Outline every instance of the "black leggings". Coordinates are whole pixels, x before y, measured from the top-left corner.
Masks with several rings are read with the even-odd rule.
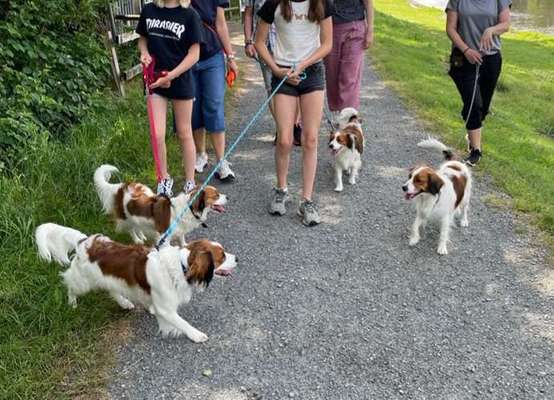
[[[469,63],[464,56],[462,66],[451,66],[449,74],[455,83],[460,94],[464,104],[461,114],[464,120],[467,120],[466,126],[467,130],[473,130],[481,128],[482,123],[489,111],[491,102],[501,70],[502,62],[502,58],[500,53],[483,57],[483,62],[480,68],[476,94],[471,114],[468,119],[468,113],[471,103],[475,81],[476,65]]]

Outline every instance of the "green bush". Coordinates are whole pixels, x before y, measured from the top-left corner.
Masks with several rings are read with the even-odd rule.
[[[14,167],[25,152],[41,136],[62,138],[69,127],[82,118],[89,106],[94,93],[105,86],[109,73],[109,62],[101,34],[101,28],[107,4],[107,0],[54,0],[48,1],[12,0],[4,3],[0,30],[0,172],[8,166]]]

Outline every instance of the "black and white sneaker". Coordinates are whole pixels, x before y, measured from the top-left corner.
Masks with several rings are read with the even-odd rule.
[[[473,167],[478,164],[482,157],[482,152],[478,149],[471,149],[470,154],[464,160],[465,163],[470,166]]]
[[[172,190],[174,182],[172,178],[171,177],[167,177],[158,183],[157,192],[158,195],[162,195],[170,198],[174,195],[173,194]]]

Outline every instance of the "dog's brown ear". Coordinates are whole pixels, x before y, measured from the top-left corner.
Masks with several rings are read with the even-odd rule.
[[[202,250],[193,250],[188,257],[188,264],[189,266],[186,277],[188,283],[197,283],[208,287],[214,275],[215,265],[211,252]]]
[[[206,192],[203,190],[198,196],[194,203],[193,208],[195,212],[197,212],[202,213],[204,210],[206,206]]]
[[[157,196],[156,200],[152,206],[152,213],[155,223],[155,228],[157,232],[165,232],[169,227],[171,219],[171,203],[170,199],[164,196]]]
[[[437,195],[444,184],[443,180],[434,172],[432,172],[428,174],[428,192],[434,195]]]

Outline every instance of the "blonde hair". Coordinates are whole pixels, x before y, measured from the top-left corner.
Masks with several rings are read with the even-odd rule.
[[[180,6],[184,8],[188,8],[190,4],[190,0],[179,0],[179,2]],[[165,0],[154,0],[155,5],[158,7],[165,7]]]

